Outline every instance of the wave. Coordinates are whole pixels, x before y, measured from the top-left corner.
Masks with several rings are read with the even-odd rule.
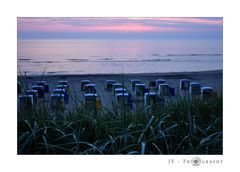
[[[223,54],[202,54],[198,53],[200,54],[167,54],[167,56],[192,56],[190,57],[195,56],[220,56]]]
[[[113,58],[101,58],[97,60],[104,61],[113,61]]]
[[[31,59],[27,58],[18,58],[19,61],[31,61]]]
[[[160,61],[164,62],[165,61],[171,61],[171,59],[165,59],[158,58],[154,59],[142,59],[128,60],[112,60],[100,61],[96,60],[90,61],[88,62],[111,62],[115,63],[120,62],[128,63],[141,62],[152,62],[156,61],[154,62]]]
[[[80,62],[80,63],[82,62],[97,63],[110,62],[115,63],[122,62],[126,63],[139,62],[149,62],[154,61],[152,62],[157,61],[155,62],[160,61],[171,61],[171,59],[169,58],[163,58],[147,59],[137,59],[121,60],[115,60],[112,58],[103,58],[95,60],[85,59],[66,59],[73,62]]]
[[[154,56],[167,56],[165,55],[156,53],[154,53],[150,55]]]
[[[48,60],[50,61],[34,61],[31,63],[59,63],[59,61],[52,61]]]
[[[55,74],[68,73],[68,71],[52,71],[48,72],[45,73],[49,74]]]
[[[151,54],[151,56],[155,56],[166,57],[181,56],[179,57],[184,56],[186,57],[187,56],[222,56],[222,54],[218,53],[211,53],[213,54],[209,53],[196,53],[182,54],[164,54],[166,55],[162,54],[155,53]]]
[[[88,59],[82,59],[73,58],[69,59],[66,59],[66,60],[74,62],[85,62],[90,60]]]
[[[168,58],[154,58],[152,59],[142,59],[126,60],[93,60],[85,59],[87,60],[79,59],[67,59],[70,61],[76,63],[107,63],[131,63],[152,62],[181,62],[188,61],[192,61],[196,62],[201,60],[197,59],[193,59],[181,58],[174,59]],[[35,61],[31,63],[64,63],[64,61]]]
[[[209,54],[205,53],[198,53],[180,54],[176,54],[178,53],[172,54],[164,54],[166,55],[154,53],[149,56],[144,57],[146,58],[140,57],[131,59],[131,58],[126,59],[121,59],[117,56],[118,60],[110,57],[100,58],[95,59],[90,57],[88,58],[67,58],[63,60],[59,61],[44,60],[40,61],[40,60],[35,61],[29,58],[18,58],[20,64],[21,63],[30,63],[45,64],[66,63],[66,61],[68,61],[74,63],[134,63],[153,62],[199,62],[203,60],[207,60],[207,58],[200,58],[203,57],[213,57],[222,56],[222,54],[218,53]],[[221,60],[221,58],[218,59]]]
[[[173,61],[170,59],[161,59],[157,58],[159,59],[155,59],[143,60],[140,61],[144,62],[162,62]]]

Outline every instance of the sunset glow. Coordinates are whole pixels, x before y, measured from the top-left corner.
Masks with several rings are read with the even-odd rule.
[[[69,37],[74,37],[73,33],[75,33],[75,37],[80,38],[83,33],[85,37],[90,36],[94,33],[96,37],[105,37],[100,33],[109,33],[108,37],[121,37],[126,34],[130,33],[136,37],[141,37],[141,34],[152,37],[157,37],[161,38],[163,33],[169,34],[169,36],[176,36],[176,37],[184,35],[190,37],[201,34],[206,37],[212,34],[209,33],[214,32],[213,36],[217,34],[220,35],[222,34],[222,28],[223,22],[222,18],[18,18],[18,38],[29,38],[29,34],[31,38],[44,36],[42,37],[47,38],[47,35],[51,35],[51,33],[57,37],[61,38],[61,34],[67,37],[67,35],[72,35]],[[168,37],[165,34],[164,37]],[[187,33],[191,33],[187,35]]]

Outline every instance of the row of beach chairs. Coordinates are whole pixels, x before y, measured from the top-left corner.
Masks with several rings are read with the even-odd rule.
[[[46,81],[38,81],[31,87],[31,89],[25,88],[27,89],[23,89],[22,85],[19,81],[17,84],[17,89],[19,96],[19,101],[20,109],[26,109],[30,108],[35,105],[37,105],[38,99],[44,99],[46,95],[44,94],[49,93],[49,86]],[[59,108],[63,110],[65,102],[67,105],[68,101],[69,93],[69,88],[68,81],[58,81],[58,83],[55,89],[53,89],[53,93],[49,96],[51,96],[51,104],[52,108],[58,109]]]
[[[133,98],[133,94],[136,100],[143,101],[145,106],[149,106],[161,101],[167,97],[175,96],[176,92],[175,88],[170,85],[166,80],[162,79],[158,79],[154,81],[150,81],[147,88],[146,84],[142,83],[140,79],[132,79],[131,82],[131,89],[132,95],[128,89],[121,83],[114,80],[106,80],[105,90],[110,92],[111,91],[113,92],[113,96],[115,101],[118,106],[127,105],[132,108]],[[50,92],[49,86],[46,81],[37,81],[30,89],[22,90],[22,86],[20,82],[18,82],[17,89],[19,96],[20,108],[28,108],[32,106],[37,104],[39,98],[44,98],[46,93]],[[50,94],[51,100],[51,105],[53,109],[64,109],[64,105],[69,103],[69,81],[58,81],[56,88],[52,90],[52,93]],[[181,79],[179,89],[191,95],[200,95],[202,99],[208,98],[212,97],[214,92],[212,87],[201,86],[199,82],[192,82],[187,79]],[[92,107],[101,108],[101,101],[98,96],[96,88],[96,84],[90,82],[90,80],[81,80],[81,90],[84,94],[84,102],[86,106],[92,108]]]
[[[32,89],[28,89],[28,87],[25,88],[27,89],[23,89],[22,85],[19,81],[17,84],[17,93],[22,95],[19,95],[19,104],[21,109],[26,109],[32,107],[32,106],[37,104],[38,100],[38,98],[44,98],[45,93],[48,93],[49,91],[49,87],[46,81],[38,81],[30,88]],[[25,93],[23,94],[21,93]]]
[[[164,98],[175,96],[176,92],[175,88],[170,85],[166,80],[162,79],[158,79],[154,81],[150,81],[148,87],[143,83],[142,84],[140,79],[135,79],[131,80],[131,89],[135,95],[135,100],[143,100],[145,106],[149,106],[158,103],[164,102]],[[182,90],[190,95],[195,96],[199,96],[203,99],[209,98],[213,97],[214,93],[212,87],[205,86],[201,86],[201,84],[197,82],[191,82],[190,80],[186,79],[181,79],[180,82],[180,90]],[[126,88],[124,88],[123,84],[119,83],[118,83],[114,80],[107,80],[106,83],[106,88],[104,88],[108,91],[113,91],[117,105],[125,104],[129,104],[128,105],[132,103],[132,97]],[[132,107],[131,104],[130,107]]]
[[[200,83],[196,82],[191,82],[190,80],[186,79],[181,79],[180,82],[180,88],[181,90],[185,90],[187,92],[191,95],[200,95],[202,99],[211,98],[216,94],[213,89],[212,87],[206,86],[202,86]]]

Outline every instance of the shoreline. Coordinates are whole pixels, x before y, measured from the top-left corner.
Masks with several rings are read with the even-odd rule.
[[[212,74],[213,75],[218,74],[222,75],[223,74],[223,70],[210,70],[208,71],[203,71],[179,72],[175,72],[157,73],[135,73],[117,74],[113,74],[115,73],[109,74],[55,74],[51,75],[47,74],[41,75],[26,75],[27,78],[29,79],[34,78],[38,78],[43,76],[43,78],[47,77],[52,78],[58,77],[63,78],[84,77],[105,77],[109,76],[116,77],[120,76],[131,77],[137,76],[148,77],[154,77],[158,76],[173,77],[179,76],[185,77],[183,76],[200,75]],[[25,77],[23,74],[22,76],[18,75],[17,74],[17,78],[20,79],[25,78]]]

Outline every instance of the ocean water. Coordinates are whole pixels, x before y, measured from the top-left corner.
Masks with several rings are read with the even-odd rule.
[[[107,74],[130,73],[158,73],[173,72],[196,71],[218,70],[223,68],[223,45],[222,40],[166,40],[144,39],[136,39],[132,40],[126,39],[110,39],[106,40],[82,39],[65,40],[57,39],[53,40],[45,39],[34,40],[30,39],[28,40],[17,40],[17,59],[18,75],[25,72],[29,75],[41,75],[45,69],[45,75],[72,74]]]

